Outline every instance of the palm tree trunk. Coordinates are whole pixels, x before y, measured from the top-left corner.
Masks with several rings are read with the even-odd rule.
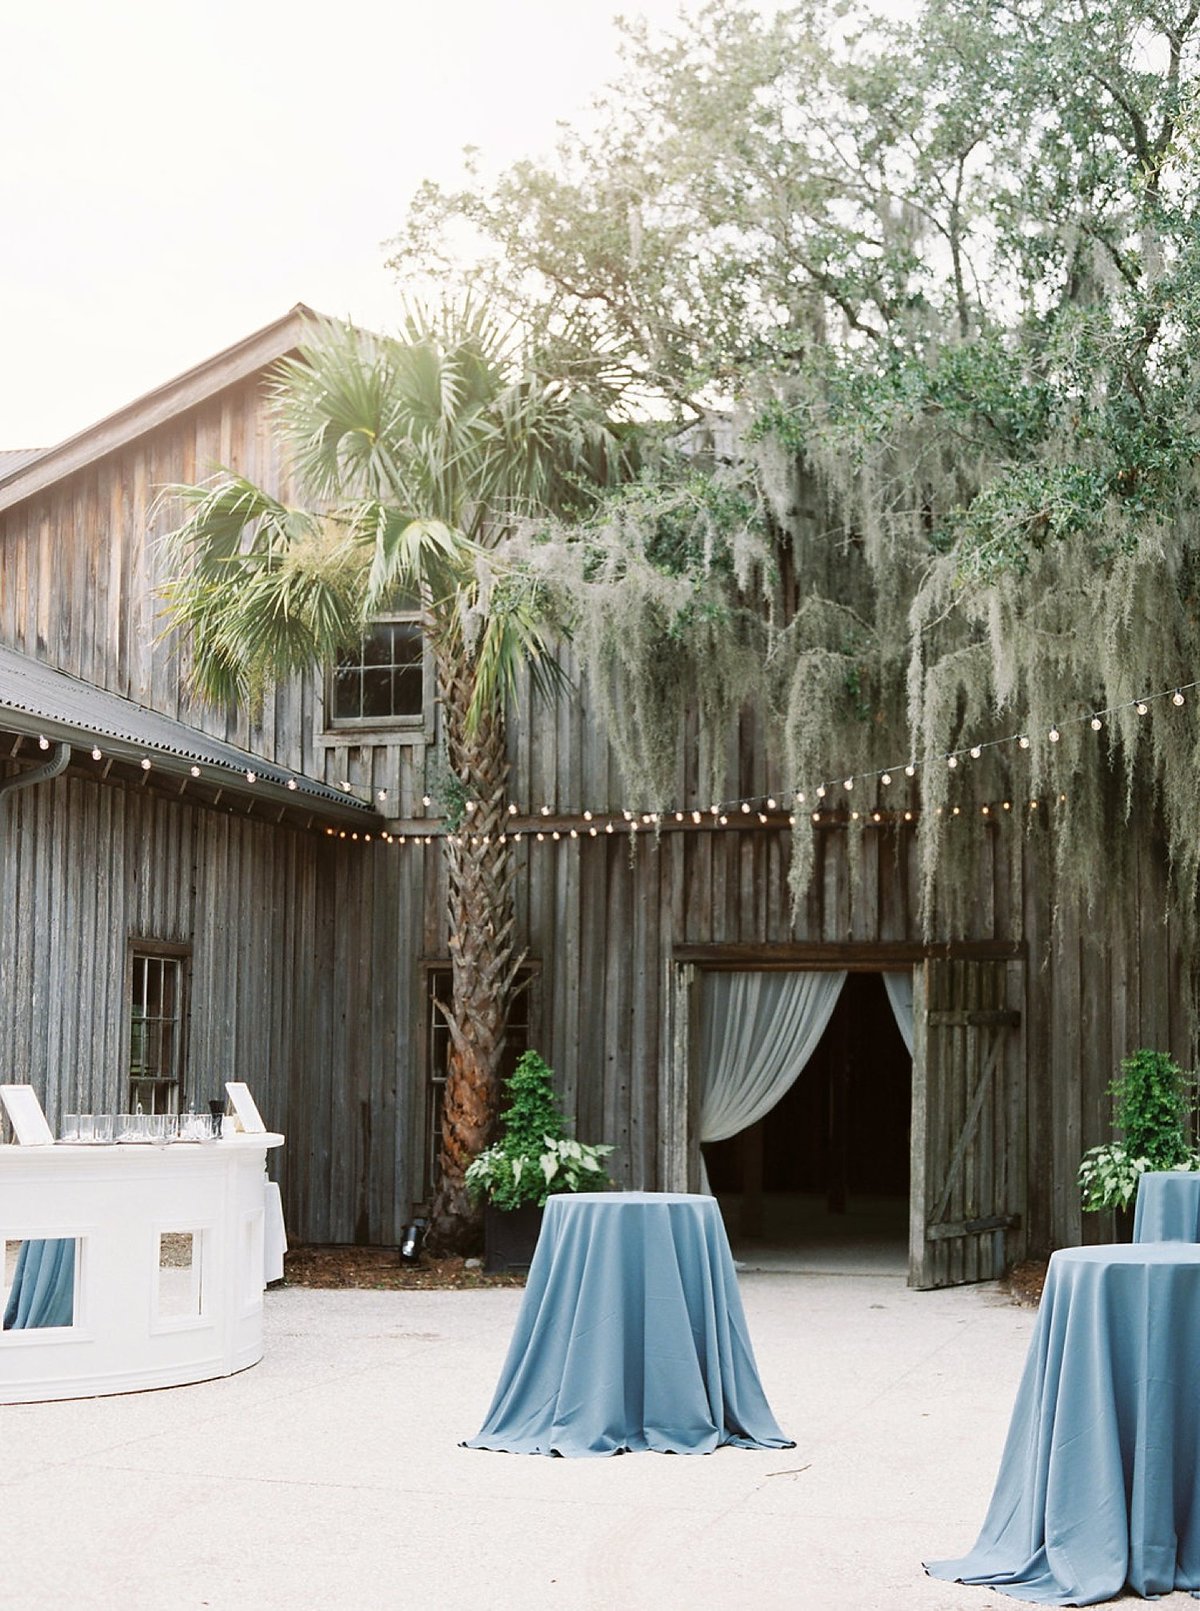
[[[522,958],[514,954],[513,857],[505,835],[508,768],[503,710],[485,713],[471,731],[467,717],[474,689],[473,668],[461,654],[439,668],[450,768],[463,785],[469,808],[446,839],[449,880],[449,946],[451,962],[451,1001],[438,1004],[448,1024],[450,1042],[441,1134],[440,1179],[431,1211],[428,1245],[434,1253],[466,1252],[479,1246],[482,1214],[466,1193],[463,1177],[471,1160],[491,1142],[499,1099],[499,1071],[513,986]]]

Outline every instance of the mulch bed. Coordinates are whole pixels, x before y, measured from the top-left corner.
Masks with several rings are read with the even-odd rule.
[[[284,1285],[312,1288],[353,1288],[383,1290],[454,1290],[523,1286],[526,1278],[514,1275],[485,1275],[480,1267],[469,1268],[463,1257],[435,1259],[422,1255],[417,1265],[401,1264],[397,1248],[316,1245],[291,1247],[285,1256]]]
[[[526,1283],[523,1275],[485,1275],[480,1267],[469,1268],[462,1257],[434,1259],[423,1254],[418,1265],[401,1264],[398,1249],[369,1246],[295,1246],[286,1253],[284,1285],[312,1288],[353,1288],[383,1290],[463,1290],[496,1287],[521,1287]],[[1016,1265],[1001,1283],[1015,1304],[1025,1307],[1038,1307],[1048,1264],[1043,1260],[1031,1260]]]
[[[1024,1307],[1037,1307],[1040,1302],[1047,1269],[1047,1260],[1030,1260],[1015,1265],[1002,1282],[1015,1304]]]

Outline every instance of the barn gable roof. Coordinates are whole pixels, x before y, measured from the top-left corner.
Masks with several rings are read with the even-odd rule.
[[[322,317],[300,302],[280,318],[53,447],[19,454],[0,453],[0,511],[6,510],[149,432],[228,387],[249,378],[293,350],[303,341],[308,324]]]
[[[324,783],[293,772],[203,733],[185,723],[69,675],[10,648],[0,647],[0,730],[21,737],[68,743],[80,750],[100,749],[101,759],[147,781],[165,774],[203,803],[215,804],[232,795],[252,810],[256,804],[272,808],[272,815],[312,820],[373,832],[384,822],[370,805]]]

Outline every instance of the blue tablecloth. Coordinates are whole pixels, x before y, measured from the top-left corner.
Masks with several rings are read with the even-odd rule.
[[[27,1239],[22,1242],[17,1256],[12,1283],[4,1309],[2,1329],[9,1330],[72,1326],[74,1314],[75,1239]]]
[[[1118,1596],[1126,1587],[1143,1597],[1200,1586],[1200,1246],[1171,1242],[1068,1249],[1053,1254],[990,1508],[975,1548],[964,1558],[926,1563],[934,1577],[989,1586],[1037,1604],[1088,1605]]]
[[[723,1223],[715,1199],[705,1196],[630,1192],[557,1195],[549,1199],[510,1349],[484,1426],[467,1447],[526,1453],[596,1456],[635,1450],[706,1453],[725,1443],[747,1448],[791,1448],[770,1410],[760,1384]]]
[[[1169,1241],[1200,1242],[1200,1172],[1150,1172],[1141,1177],[1136,1200],[1133,1239],[1135,1243]]]

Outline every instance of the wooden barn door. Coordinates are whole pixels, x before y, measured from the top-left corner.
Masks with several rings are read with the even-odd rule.
[[[1019,961],[928,959],[914,971],[913,1102],[909,1286],[935,1288],[998,1278],[1022,1253],[1026,1171],[1026,1096],[1021,1015],[1024,969]]]

